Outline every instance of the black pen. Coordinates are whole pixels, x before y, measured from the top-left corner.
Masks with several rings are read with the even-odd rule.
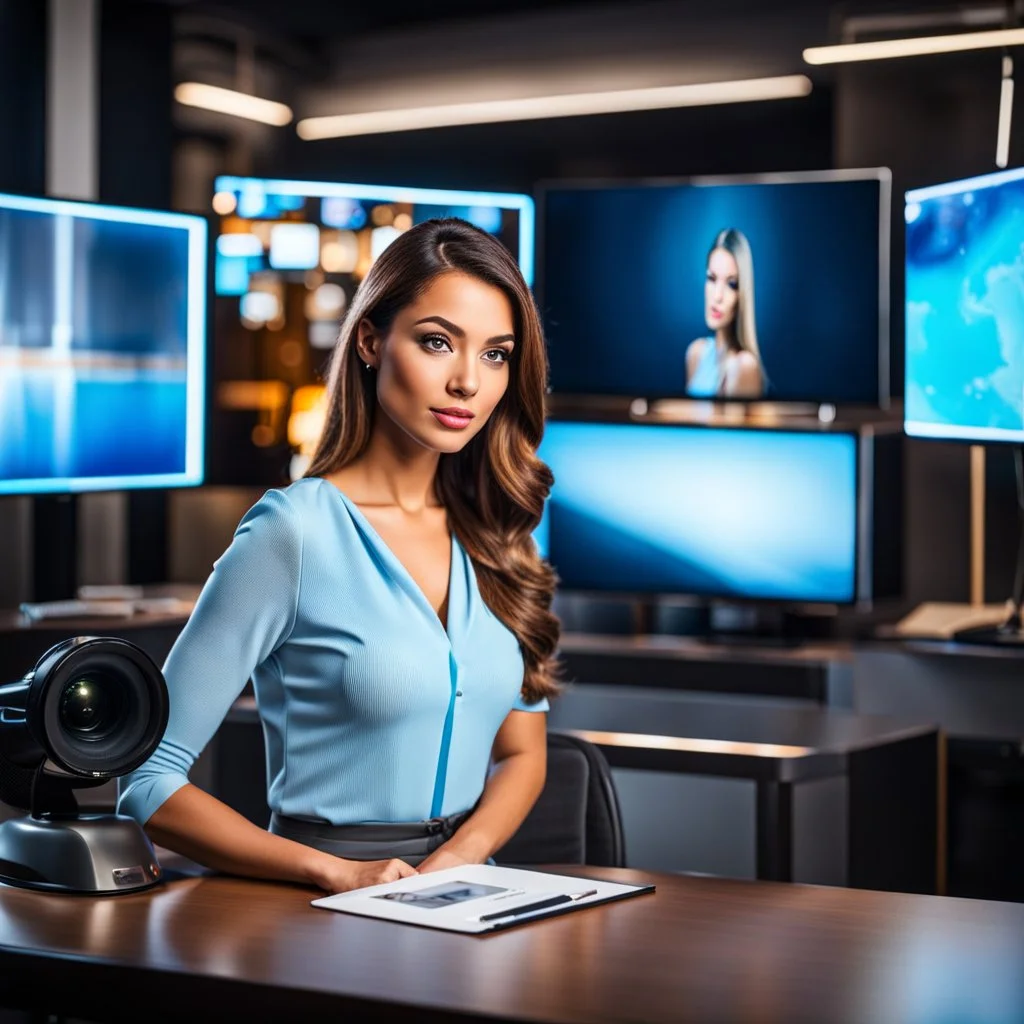
[[[482,922],[488,922],[506,918],[512,918],[523,914],[530,913],[569,902],[574,902],[597,893],[597,889],[574,894],[562,894],[529,904],[523,905],[509,910],[505,910],[484,915],[478,919]]]

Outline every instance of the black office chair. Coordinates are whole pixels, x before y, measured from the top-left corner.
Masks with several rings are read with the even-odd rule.
[[[549,731],[547,747],[547,776],[545,786],[538,800],[516,834],[494,856],[496,863],[510,865],[571,864],[617,867],[626,867],[625,847],[619,802],[609,766],[600,749],[590,742],[565,733]]]

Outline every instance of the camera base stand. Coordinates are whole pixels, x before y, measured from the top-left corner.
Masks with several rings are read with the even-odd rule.
[[[136,820],[125,815],[109,814],[81,814],[14,818],[0,823],[0,882],[37,890],[78,894],[105,895],[141,891],[161,883],[162,871],[151,843]]]

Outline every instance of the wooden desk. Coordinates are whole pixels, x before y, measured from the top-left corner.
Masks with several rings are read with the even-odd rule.
[[[87,899],[0,888],[0,1004],[103,1021],[253,1020],[258,1021],[354,1020],[608,1022],[878,1022],[985,1019],[986,1024],[1018,1023],[1024,1016],[1024,905],[571,867],[565,873],[657,883],[657,893],[477,939],[310,908],[314,890],[224,877],[188,878],[142,894]]]

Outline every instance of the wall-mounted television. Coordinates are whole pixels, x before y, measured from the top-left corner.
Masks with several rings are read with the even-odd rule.
[[[190,486],[203,482],[204,456],[207,277],[207,222],[200,216],[0,193],[0,494],[54,493]]]
[[[564,590],[597,593],[688,595],[708,599],[769,601],[796,604],[849,604],[899,592],[900,433],[883,438],[850,430],[789,430],[640,423],[552,420],[547,423],[539,454],[554,472],[555,482],[536,536],[540,551],[552,562]]]
[[[1024,444],[1024,169],[1015,169],[909,191],[905,196],[906,242],[906,292],[905,427],[908,434],[919,437],[987,443],[1002,442]]]
[[[739,177],[544,183],[538,198],[538,296],[549,348],[552,390],[556,394],[817,403],[847,406],[886,406],[889,396],[889,233],[891,174],[883,168]]]
[[[413,225],[435,217],[458,216],[495,235],[514,254],[528,283],[533,283],[535,215],[533,198],[524,194],[224,176],[216,178],[213,208],[219,219],[215,263],[215,347],[209,478],[214,483],[275,485],[287,478],[292,452],[286,431],[296,392],[318,382],[336,341],[340,321],[361,280],[386,246]]]

